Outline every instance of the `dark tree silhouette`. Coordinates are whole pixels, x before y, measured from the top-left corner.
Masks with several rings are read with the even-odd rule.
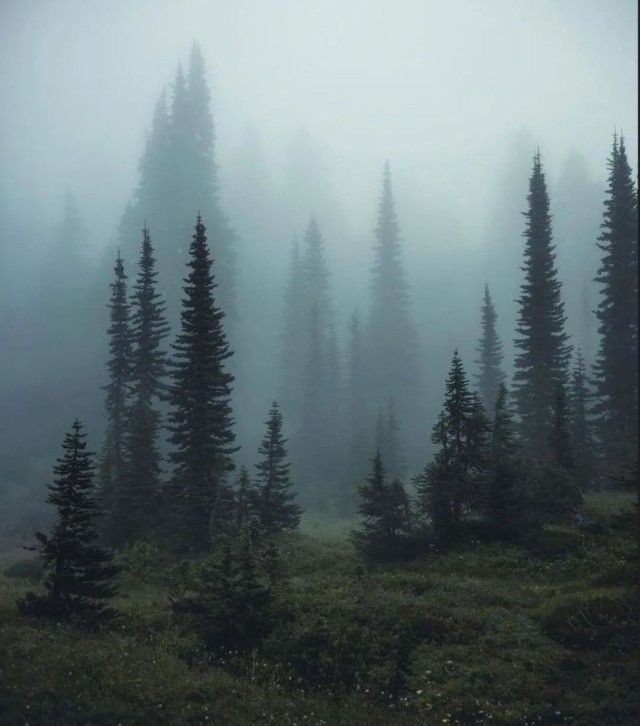
[[[174,345],[174,359],[170,392],[170,441],[175,447],[170,460],[175,464],[174,485],[170,490],[177,534],[185,546],[198,550],[204,550],[209,543],[211,519],[219,486],[223,485],[227,473],[233,469],[234,435],[230,398],[232,390],[233,377],[224,367],[232,354],[223,329],[224,312],[216,305],[214,294],[215,286],[205,227],[198,216],[190,249],[189,274],[185,280],[183,306],[181,314],[181,330]]]
[[[623,137],[614,136],[612,151],[609,160],[609,178],[599,241],[602,257],[596,280],[600,285],[601,298],[596,311],[599,326],[600,342],[596,365],[594,369],[595,395],[594,411],[598,432],[609,468],[618,468],[621,463],[631,463],[638,457],[638,235],[637,192],[628,161]]]
[[[580,483],[584,486],[593,484],[597,476],[597,445],[593,433],[593,426],[590,415],[592,396],[588,386],[585,363],[580,350],[578,349],[570,380],[569,395],[570,424],[569,429],[574,453],[576,474]]]
[[[106,395],[105,405],[107,422],[106,439],[102,455],[101,480],[101,494],[106,512],[104,527],[104,534],[108,544],[120,545],[124,540],[127,503],[126,496],[127,441],[126,436],[129,419],[128,397],[131,380],[132,353],[131,338],[131,314],[130,305],[127,295],[127,280],[122,259],[118,252],[114,269],[115,278],[111,285],[111,297],[108,305],[110,312],[108,373],[109,379],[105,387]]]
[[[514,396],[519,417],[521,439],[527,451],[536,456],[546,456],[548,451],[555,391],[566,382],[567,367],[571,351],[565,331],[564,307],[561,298],[561,283],[558,278],[556,267],[547,189],[540,155],[538,151],[534,158],[527,199],[524,259],[524,280],[521,286],[517,329],[514,383]]]
[[[289,477],[290,465],[287,460],[286,440],[283,436],[283,418],[277,403],[273,401],[266,424],[266,432],[258,450],[262,458],[256,466],[258,477],[258,511],[261,527],[268,537],[292,530],[298,526],[301,515],[301,509],[295,502],[295,497]]]
[[[166,353],[162,349],[162,342],[169,332],[164,313],[165,307],[161,296],[157,291],[157,276],[154,253],[148,228],[144,227],[137,279],[133,289],[131,328],[132,347],[131,364],[131,399],[127,443],[128,456],[125,497],[127,501],[126,516],[128,523],[127,539],[147,536],[153,526],[160,486],[160,456],[157,445],[160,423],[160,416],[156,405],[166,392],[165,378],[167,365]]]
[[[97,534],[97,520],[101,514],[94,496],[92,454],[86,448],[86,436],[83,432],[81,423],[76,419],[65,437],[62,456],[56,461],[54,483],[49,486],[48,502],[57,508],[57,520],[49,536],[39,532],[36,535],[40,543],[32,548],[39,552],[46,574],[44,595],[29,593],[19,603],[21,611],[29,614],[76,620],[92,625],[113,615],[107,603],[116,592],[112,580],[119,569],[113,564],[111,552],[96,545]]]
[[[553,424],[550,436],[550,451],[553,461],[567,472],[572,473],[575,467],[575,462],[569,427],[569,414],[567,408],[566,394],[563,386],[560,386],[556,393],[553,415]]]

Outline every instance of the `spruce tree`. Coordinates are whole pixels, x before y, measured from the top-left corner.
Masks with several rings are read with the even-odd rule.
[[[388,484],[386,472],[379,450],[377,451],[372,460],[372,470],[364,485],[359,489],[360,497],[359,513],[362,519],[360,529],[353,533],[353,540],[360,552],[368,558],[382,560],[395,558],[403,554],[406,550],[407,539],[410,533],[409,505],[406,493],[402,485],[397,479]]]
[[[261,461],[256,465],[259,491],[258,500],[258,513],[262,529],[268,537],[297,528],[301,515],[301,509],[295,502],[295,497],[289,477],[290,465],[287,460],[286,440],[283,436],[283,417],[275,400],[270,408],[266,426],[266,432],[257,452],[262,456]]]
[[[181,313],[181,330],[174,345],[174,359],[170,392],[170,440],[175,448],[170,457],[175,466],[172,494],[178,536],[185,546],[197,551],[205,549],[209,542],[211,519],[218,489],[224,482],[227,473],[233,469],[234,435],[230,398],[232,390],[233,377],[226,369],[226,362],[232,356],[223,327],[224,313],[216,304],[214,293],[215,286],[205,227],[198,215],[190,249],[189,273],[185,280],[183,306]]]
[[[482,401],[487,409],[492,410],[495,404],[500,384],[504,379],[504,373],[502,369],[503,356],[502,345],[497,333],[496,327],[497,315],[489,291],[489,286],[485,284],[483,301],[481,311],[481,335],[477,349],[479,357],[476,361],[478,368],[478,372],[475,376]]]
[[[549,447],[552,460],[559,466],[567,472],[572,473],[575,467],[575,462],[569,427],[569,414],[567,408],[566,395],[563,386],[560,386],[556,393],[553,414],[553,423],[550,435]]]
[[[400,477],[404,469],[404,465],[402,448],[400,436],[400,428],[396,416],[394,403],[393,399],[389,399],[384,409],[380,409],[376,422],[375,437],[375,446],[380,451],[390,478],[393,479]]]
[[[112,580],[117,572],[110,552],[96,545],[97,534],[97,521],[101,514],[94,494],[92,453],[86,449],[86,436],[80,422],[76,419],[62,446],[63,452],[54,468],[55,480],[49,487],[48,502],[57,508],[57,520],[49,536],[39,532],[36,535],[40,543],[32,548],[39,552],[46,575],[44,595],[29,593],[19,603],[21,610],[28,614],[79,620],[88,624],[94,624],[111,616],[113,612],[108,606],[108,601],[116,593]]]
[[[602,257],[596,280],[600,285],[601,298],[596,311],[599,326],[600,342],[596,364],[594,369],[595,397],[594,411],[598,433],[609,468],[618,468],[621,463],[632,463],[638,455],[638,229],[637,194],[627,156],[624,138],[615,136],[609,162],[609,178],[599,241]]]
[[[128,456],[126,489],[128,529],[127,535],[129,539],[148,535],[153,525],[154,513],[157,509],[161,473],[160,458],[157,443],[160,425],[160,416],[157,406],[159,400],[165,396],[166,390],[165,378],[167,363],[166,353],[162,349],[162,342],[170,332],[164,314],[165,307],[161,296],[156,290],[157,280],[154,252],[148,228],[144,227],[141,247],[138,274],[132,295],[133,311],[131,322],[132,353],[131,360],[131,400],[127,441]]]
[[[132,352],[131,339],[131,314],[130,305],[127,295],[127,280],[122,259],[118,252],[114,269],[115,278],[111,285],[111,297],[108,306],[110,313],[110,326],[107,331],[109,339],[108,382],[105,387],[106,399],[105,403],[107,422],[105,443],[102,456],[104,478],[101,482],[101,493],[106,513],[104,525],[104,535],[110,544],[121,544],[125,536],[127,509],[125,486],[127,459],[127,444],[126,437],[129,420],[128,398],[131,381]]]
[[[520,435],[526,449],[535,456],[544,456],[548,454],[555,393],[559,386],[565,384],[570,353],[565,327],[564,307],[561,297],[561,285],[556,270],[549,200],[540,154],[538,151],[534,158],[527,199],[524,260],[524,278],[518,303],[519,307],[517,329],[514,383],[514,395],[519,419]]]

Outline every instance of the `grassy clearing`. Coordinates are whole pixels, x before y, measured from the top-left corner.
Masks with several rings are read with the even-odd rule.
[[[170,619],[169,600],[182,565],[153,548],[137,548],[127,554],[117,606],[120,617],[112,629],[90,634],[69,625],[32,621],[16,614],[15,598],[34,584],[35,569],[18,549],[2,557],[0,581],[0,723],[5,724],[269,723],[286,724],[565,723],[622,725],[636,723],[637,697],[635,678],[635,605],[631,590],[636,559],[633,517],[618,512],[630,509],[630,496],[595,494],[586,498],[590,522],[581,530],[549,528],[536,552],[494,545],[468,546],[449,553],[434,553],[404,566],[364,567],[356,557],[346,535],[354,524],[343,521],[328,528],[320,520],[306,519],[303,532],[287,541],[285,556],[291,574],[283,599],[283,620],[255,654],[205,653],[197,637]]]

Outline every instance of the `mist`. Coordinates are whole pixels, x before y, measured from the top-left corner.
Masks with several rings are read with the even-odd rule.
[[[200,45],[211,95],[220,206],[235,234],[236,319],[231,333],[236,377],[234,403],[240,462],[252,463],[268,404],[282,395],[281,347],[284,288],[292,239],[303,236],[311,214],[320,223],[330,280],[335,332],[345,366],[348,320],[354,310],[367,318],[376,216],[384,162],[389,161],[424,388],[415,418],[406,424],[413,473],[432,450],[429,435],[442,400],[444,379],[453,349],[458,348],[470,374],[474,372],[482,289],[488,281],[497,307],[499,331],[510,372],[522,251],[523,216],[532,156],[540,149],[549,186],[560,277],[564,282],[568,330],[592,362],[597,346],[596,321],[585,322],[581,309],[596,305],[597,238],[607,172],[605,164],[613,132],[624,131],[630,160],[637,157],[636,3],[566,2],[320,2],[23,2],[5,0],[1,10],[0,65],[1,127],[0,218],[3,375],[3,450],[29,450],[29,464],[3,478],[13,491],[41,489],[61,431],[76,414],[86,421],[99,450],[104,430],[100,385],[104,386],[108,288],[122,215],[138,183],[138,166],[160,91],[170,94],[178,62],[187,67],[193,41]],[[59,238],[67,193],[72,195],[82,234],[71,247]],[[53,326],[44,313],[62,284],[69,300]],[[78,299],[94,310],[91,322],[79,322]],[[63,270],[78,270],[76,298]],[[135,254],[124,260],[130,277],[134,276]],[[168,313],[174,324],[178,319],[177,303]],[[185,250],[190,232],[175,244]]]

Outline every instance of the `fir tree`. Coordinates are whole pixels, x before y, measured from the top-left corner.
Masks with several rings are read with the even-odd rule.
[[[549,447],[552,459],[556,464],[568,472],[573,472],[575,465],[572,445],[569,428],[569,418],[564,387],[560,386],[556,393],[553,415],[553,423],[550,435]]]
[[[156,288],[157,276],[154,253],[148,228],[144,227],[138,275],[133,292],[133,315],[131,321],[131,334],[133,346],[131,361],[131,402],[127,441],[128,457],[126,496],[128,501],[127,512],[129,538],[148,535],[157,505],[160,483],[160,456],[157,445],[160,421],[157,403],[165,394],[166,355],[161,346],[169,331],[164,315],[165,306]]]
[[[548,194],[539,151],[534,157],[532,174],[530,179],[526,220],[524,260],[524,279],[518,301],[519,307],[516,346],[518,350],[515,360],[514,393],[519,419],[521,438],[527,450],[535,456],[545,456],[548,451],[555,391],[566,382],[567,368],[570,352],[565,327],[564,307],[561,298],[561,283],[557,277]]]
[[[103,453],[103,470],[105,477],[101,484],[103,502],[106,509],[106,516],[104,532],[108,542],[112,544],[121,544],[125,535],[126,504],[125,491],[125,484],[127,457],[126,452],[126,434],[129,420],[128,399],[131,376],[132,359],[130,305],[127,295],[127,278],[121,256],[118,253],[114,270],[115,278],[111,286],[111,297],[108,306],[110,311],[109,344],[109,359],[107,364],[109,379],[105,387],[106,393],[105,405],[107,420],[106,440]]]
[[[476,360],[479,370],[476,376],[479,392],[485,406],[489,411],[494,407],[500,384],[504,379],[504,373],[502,369],[503,354],[502,349],[502,344],[498,336],[496,328],[497,315],[490,294],[488,285],[485,284],[483,302],[481,312],[481,335],[477,350],[480,357]]]
[[[375,440],[375,446],[380,451],[390,478],[394,479],[400,477],[403,472],[404,466],[400,436],[400,428],[396,416],[394,403],[393,399],[389,399],[385,408],[380,410],[376,421]]]
[[[375,559],[394,559],[406,550],[407,539],[410,533],[409,505],[405,490],[397,479],[388,484],[385,468],[378,450],[372,460],[372,471],[359,491],[361,499],[359,507],[359,513],[362,519],[360,530],[353,533],[354,542],[363,555]]]
[[[185,281],[183,307],[181,314],[181,330],[173,347],[175,352],[170,393],[172,408],[170,415],[171,442],[175,448],[170,460],[175,464],[173,495],[178,499],[174,503],[179,536],[186,545],[196,550],[206,549],[208,543],[211,519],[218,489],[224,482],[226,474],[233,469],[234,436],[230,399],[234,377],[225,370],[226,361],[232,356],[223,327],[224,314],[216,304],[214,293],[215,286],[205,227],[198,216],[190,249],[189,273]]]
[[[596,280],[600,285],[601,298],[596,311],[599,326],[600,342],[595,370],[595,400],[594,411],[598,433],[609,466],[617,468],[621,462],[630,463],[638,457],[638,236],[637,191],[633,181],[623,137],[614,136],[612,152],[609,161],[609,178],[599,241],[602,257]]]
[[[29,614],[80,620],[91,625],[113,615],[107,601],[116,593],[112,581],[118,569],[113,565],[111,553],[95,544],[97,537],[97,519],[101,514],[94,496],[92,454],[86,448],[86,437],[77,418],[63,443],[63,453],[54,468],[55,478],[49,489],[48,502],[57,508],[58,518],[49,536],[39,532],[36,535],[40,543],[32,548],[39,552],[46,574],[44,595],[29,593],[20,602],[21,611]]]
[[[262,528],[268,537],[295,529],[299,524],[301,513],[300,507],[295,503],[295,497],[289,477],[290,465],[287,461],[286,439],[282,436],[283,418],[277,403],[273,401],[266,424],[267,430],[258,450],[263,459],[256,465],[259,489],[258,502],[258,514]]]

